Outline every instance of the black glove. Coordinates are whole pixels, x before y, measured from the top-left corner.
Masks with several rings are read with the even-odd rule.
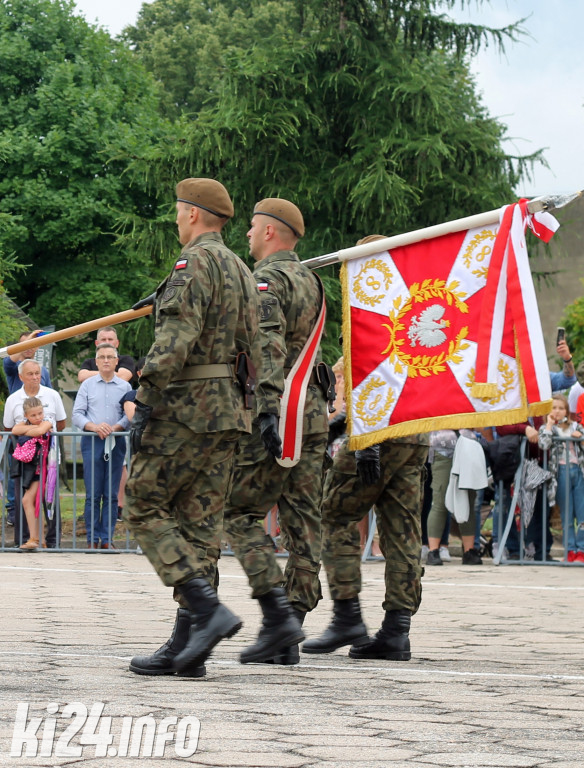
[[[132,307],[133,310],[137,310],[142,308],[142,307],[150,305],[154,306],[156,297],[156,291],[148,296],[142,299],[135,303]]]
[[[278,417],[274,414],[261,413],[258,418],[261,436],[264,446],[269,454],[275,458],[280,458],[282,455],[282,442],[278,430]]]
[[[381,476],[380,453],[380,445],[375,445],[355,452],[357,470],[360,478],[364,485],[368,486],[373,485],[378,482]]]
[[[342,412],[329,420],[328,446],[330,446],[332,442],[346,432],[346,414]]]
[[[137,400],[135,400],[135,412],[131,423],[130,432],[130,447],[133,454],[138,452],[140,450],[142,439],[142,435],[146,426],[153,409],[152,407],[144,404]]]

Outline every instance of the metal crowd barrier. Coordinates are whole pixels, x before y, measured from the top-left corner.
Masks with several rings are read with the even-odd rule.
[[[35,551],[58,552],[82,551],[111,553],[136,551],[136,544],[123,524],[117,520],[118,509],[109,508],[107,516],[109,528],[113,527],[115,549],[92,549],[87,543],[94,540],[96,522],[93,507],[86,519],[84,512],[86,495],[80,485],[83,474],[83,464],[81,456],[81,437],[92,439],[92,451],[96,440],[101,439],[95,434],[72,429],[58,433],[57,450],[58,468],[54,495],[55,501],[52,505],[43,502],[43,514],[39,514],[39,541],[46,540],[47,549],[40,548]],[[0,551],[16,551],[28,539],[22,534],[26,519],[22,504],[14,508],[14,525],[8,524],[8,510],[10,491],[10,468],[12,461],[8,447],[12,437],[11,432],[0,432],[2,439],[0,443],[0,466],[2,473],[2,500],[0,538]],[[125,463],[129,467],[129,432],[116,432],[116,437],[125,440]],[[108,494],[112,494],[112,463],[106,462],[108,466],[106,479]],[[46,493],[46,480],[41,476],[39,480],[39,492],[44,500]],[[14,483],[20,483],[19,488],[15,487],[16,496],[22,498],[22,478],[15,478]]]
[[[548,530],[552,511],[549,507],[547,493],[549,480],[542,482],[538,487],[530,525],[526,526],[524,510],[517,508],[521,495],[525,463],[527,459],[527,439],[523,438],[520,449],[521,453],[521,461],[514,478],[512,494],[510,486],[505,487],[503,482],[499,482],[497,503],[493,511],[493,528],[500,533],[497,552],[493,559],[494,564],[511,565],[579,566],[581,562],[567,562],[568,542],[568,527],[575,524],[571,510],[571,491],[569,473],[565,472],[565,502],[564,509],[560,509],[562,526],[562,556],[558,560],[551,552],[552,542]],[[553,435],[552,443],[563,443],[565,452],[565,459],[569,467],[570,461],[570,443],[582,443],[583,438],[564,437]],[[543,451],[542,470],[548,471],[549,451]],[[533,535],[541,528],[540,536]]]

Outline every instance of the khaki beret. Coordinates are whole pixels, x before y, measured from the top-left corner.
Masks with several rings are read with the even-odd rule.
[[[219,217],[230,218],[234,215],[233,204],[225,187],[219,182],[213,179],[197,178],[187,178],[177,184],[176,188],[177,200],[203,209]]]
[[[361,245],[365,244],[379,240],[386,239],[386,236],[379,235],[373,234],[375,235],[369,235],[357,241],[356,245]]]
[[[283,223],[290,228],[295,235],[299,238],[305,235],[305,230],[303,217],[300,211],[296,205],[287,200],[278,198],[267,198],[257,203],[253,212],[254,216],[259,214],[269,216]]]

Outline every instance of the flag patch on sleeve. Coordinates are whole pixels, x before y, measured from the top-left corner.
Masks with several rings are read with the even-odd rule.
[[[264,291],[268,290],[269,287],[269,283],[267,282],[261,282],[257,284],[258,290],[263,291]]]
[[[185,269],[189,261],[185,258],[181,259],[179,259],[175,264],[175,270]]]

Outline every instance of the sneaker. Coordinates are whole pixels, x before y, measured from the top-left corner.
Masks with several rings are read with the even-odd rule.
[[[443,563],[438,549],[433,550],[429,550],[426,561],[426,565],[436,565],[440,566],[444,564]]]
[[[421,562],[426,562],[427,557],[429,552],[429,547],[426,545],[422,545],[421,552]]]
[[[450,562],[451,558],[448,547],[446,545],[442,545],[439,549],[439,553],[440,557],[443,562]]]
[[[576,551],[569,550],[567,554],[567,559],[566,557],[567,562],[575,562],[577,558],[577,554]]]
[[[578,551],[576,554],[575,562],[579,562],[584,563],[584,551]]]
[[[472,548],[463,553],[462,562],[463,565],[478,565],[482,564],[482,560],[477,550]]]

